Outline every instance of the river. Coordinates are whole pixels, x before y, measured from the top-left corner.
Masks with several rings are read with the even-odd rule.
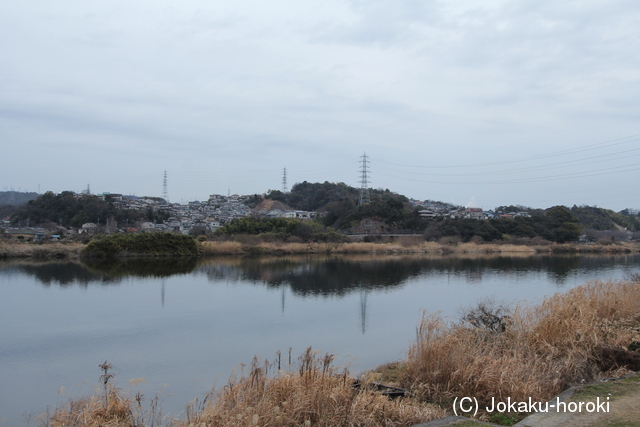
[[[534,303],[546,296],[594,280],[620,279],[640,269],[640,255],[611,256],[447,256],[314,256],[145,261],[89,265],[73,262],[52,262],[0,261],[0,418],[2,426],[25,425],[42,411],[52,411],[58,404],[92,393],[101,372],[97,366],[106,360],[113,365],[118,387],[143,392],[146,404],[159,393],[163,415],[179,416],[191,399],[201,398],[213,387],[223,387],[232,371],[250,363],[254,355],[271,361],[279,350],[295,359],[308,347],[335,354],[338,364],[347,366],[353,374],[402,358],[412,342],[423,311],[438,312],[455,322],[461,310],[489,297],[507,304]],[[135,387],[128,380],[143,378]]]

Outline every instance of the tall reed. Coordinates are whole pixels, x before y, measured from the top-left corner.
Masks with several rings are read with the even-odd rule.
[[[333,356],[328,354],[320,357],[310,348],[299,358],[298,369],[278,369],[279,362],[259,364],[255,357],[248,375],[232,379],[223,389],[213,393],[210,400],[198,410],[193,408],[187,411],[186,425],[231,426],[369,426],[406,426],[441,417],[445,411],[419,403],[413,399],[398,399],[394,400],[370,390],[353,388],[353,381],[346,370],[340,370],[333,365]],[[268,375],[270,371],[274,371],[272,376]]]
[[[417,340],[408,353],[405,373],[401,383],[421,398],[443,403],[462,396],[476,397],[481,403],[487,403],[491,398],[523,401],[529,398],[540,401],[551,398],[569,385],[592,379],[604,370],[620,367],[610,363],[606,365],[602,359],[604,350],[614,348],[623,353],[631,342],[638,341],[638,327],[640,323],[640,283],[632,281],[619,283],[597,281],[548,298],[537,306],[517,306],[505,320],[507,326],[503,332],[474,327],[466,323],[446,323],[439,315],[425,314],[417,331]]]

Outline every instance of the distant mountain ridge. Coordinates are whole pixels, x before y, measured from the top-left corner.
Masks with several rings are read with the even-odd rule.
[[[0,206],[11,205],[15,206],[19,206],[24,204],[39,197],[39,194],[35,192],[29,192],[7,191],[0,191]]]

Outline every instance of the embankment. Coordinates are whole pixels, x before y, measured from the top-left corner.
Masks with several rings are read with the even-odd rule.
[[[265,255],[314,254],[425,254],[436,255],[459,254],[515,254],[522,255],[545,254],[607,254],[636,253],[640,252],[640,243],[630,243],[603,245],[599,244],[566,244],[532,245],[484,243],[466,243],[446,244],[434,242],[427,242],[422,239],[400,238],[388,242],[296,243],[265,242],[254,238],[250,242],[233,240],[197,242],[193,237],[170,233],[145,233],[133,235],[114,235],[94,240],[86,245],[79,243],[50,243],[42,244],[5,242],[0,244],[0,258],[29,258],[40,259],[75,258],[81,255],[89,257],[169,257],[174,256]]]
[[[11,243],[0,243],[0,259],[5,258],[24,258],[41,259],[45,260],[54,259],[77,258],[82,249],[86,246],[81,243],[48,243],[44,244],[22,243]]]
[[[434,255],[451,254],[528,254],[532,255],[537,253],[578,254],[601,254],[634,253],[640,252],[640,244],[632,243],[605,245],[557,244],[532,246],[526,245],[483,243],[468,243],[446,244],[434,242],[427,242],[422,239],[401,238],[390,242],[307,243],[286,243],[264,242],[257,240],[249,242],[235,241],[207,241],[202,243],[202,250],[204,256],[227,255],[248,255],[271,254],[275,255],[294,254],[320,254],[324,253],[337,254],[430,254]]]

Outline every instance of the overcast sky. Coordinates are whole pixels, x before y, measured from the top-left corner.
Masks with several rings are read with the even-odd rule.
[[[168,197],[173,203],[207,199],[210,194],[253,194],[281,188],[286,167],[288,188],[297,182],[340,182],[359,187],[362,154],[367,152],[370,187],[387,189],[418,199],[432,199],[488,209],[509,204],[546,208],[555,205],[588,204],[614,209],[640,208],[640,2],[633,0],[418,1],[414,0],[339,1],[335,0],[167,1],[7,0],[0,2],[0,190],[45,191],[90,191],[161,196],[166,169]]]

